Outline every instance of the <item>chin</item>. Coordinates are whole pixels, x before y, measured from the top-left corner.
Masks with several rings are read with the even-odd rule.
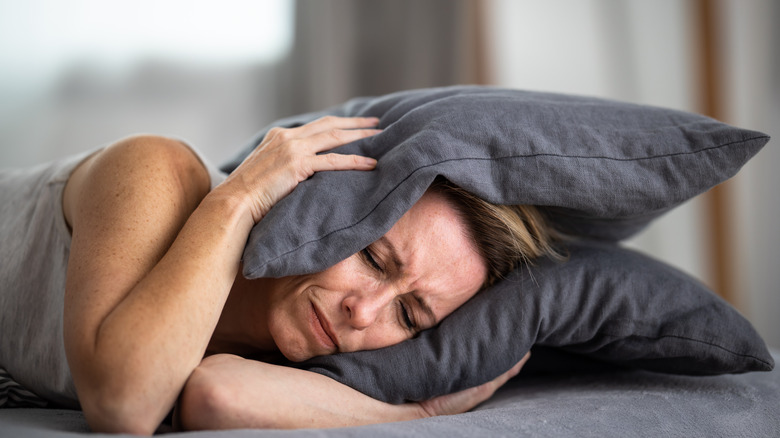
[[[275,336],[272,331],[272,336],[276,345],[278,350],[285,359],[292,362],[302,362],[315,356],[309,350],[308,346],[305,340],[295,336],[289,336],[293,333],[281,333],[281,336]]]
[[[284,357],[289,361],[297,363],[305,361],[315,356],[299,351],[288,352],[283,350],[281,352]]]

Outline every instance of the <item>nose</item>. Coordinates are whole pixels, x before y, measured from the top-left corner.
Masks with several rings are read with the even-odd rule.
[[[365,288],[352,292],[345,297],[342,302],[342,309],[346,314],[351,325],[358,330],[362,330],[367,328],[372,325],[392,302],[396,294],[393,288],[385,286]]]

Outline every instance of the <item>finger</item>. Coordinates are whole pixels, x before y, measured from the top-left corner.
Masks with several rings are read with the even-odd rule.
[[[522,367],[526,364],[529,359],[531,355],[531,353],[529,350],[523,357],[513,368],[513,370],[516,369],[518,373]]]
[[[298,139],[303,139],[321,133],[334,130],[344,130],[367,129],[376,127],[380,120],[375,117],[346,117],[326,116],[301,126],[291,128],[287,128],[279,126],[271,128],[265,135],[259,147],[261,150],[264,145],[274,142],[281,143]]]
[[[490,388],[491,392],[496,390],[518,374],[522,368],[526,363],[530,357],[530,351],[524,355],[524,356],[520,361],[507,371],[490,381],[482,385]]]
[[[516,364],[509,370],[492,380],[477,386],[453,393],[441,396],[425,401],[419,403],[419,405],[427,416],[431,416],[449,414],[454,414],[464,412],[483,402],[492,396],[498,388],[502,386],[508,380],[516,375],[527,361],[530,356],[530,351]]]
[[[312,161],[311,168],[313,172],[340,170],[372,170],[376,167],[377,161],[373,158],[357,155],[352,155],[331,153],[329,154],[319,155],[312,157]]]
[[[530,357],[530,352],[527,352],[522,359],[503,375],[498,377],[500,378],[506,375],[506,379],[505,381],[510,379],[518,374],[522,368],[527,362]]]
[[[379,119],[375,117],[348,117],[326,116],[314,121],[293,129],[300,138],[311,136],[320,133],[335,129],[342,130],[348,130],[372,128],[376,127],[379,123]]]
[[[312,153],[317,153],[322,152],[365,138],[378,134],[383,131],[376,129],[356,129],[350,130],[332,129],[295,141],[300,144],[297,147]]]

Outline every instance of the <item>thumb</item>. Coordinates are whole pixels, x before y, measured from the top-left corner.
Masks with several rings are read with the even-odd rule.
[[[530,351],[516,364],[509,370],[492,380],[480,385],[457,392],[437,397],[426,401],[420,402],[420,406],[424,412],[426,416],[451,415],[466,412],[491,397],[499,387],[505,384],[508,380],[517,375],[530,357]]]

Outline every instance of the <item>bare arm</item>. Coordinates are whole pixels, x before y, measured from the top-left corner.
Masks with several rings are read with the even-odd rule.
[[[181,396],[178,417],[183,429],[281,428],[340,427],[410,420],[439,415],[450,415],[464,412],[489,398],[506,381],[517,374],[528,358],[528,354],[509,371],[492,381],[476,387],[423,402],[394,405],[378,401],[322,375],[297,369],[272,365],[229,355],[216,355],[205,359],[192,375]]]
[[[200,363],[238,269],[241,253],[251,227],[280,199],[316,170],[371,169],[372,163],[348,156],[331,157],[315,153],[373,134],[372,130],[344,130],[372,126],[368,119],[327,119],[293,130],[273,130],[256,151],[223,184],[208,194],[208,176],[197,158],[182,143],[157,137],[139,137],[125,140],[95,155],[74,173],[65,190],[64,210],[73,232],[66,287],[65,322],[65,346],[82,408],[91,427],[97,431],[152,433],[174,403],[192,370]]]

